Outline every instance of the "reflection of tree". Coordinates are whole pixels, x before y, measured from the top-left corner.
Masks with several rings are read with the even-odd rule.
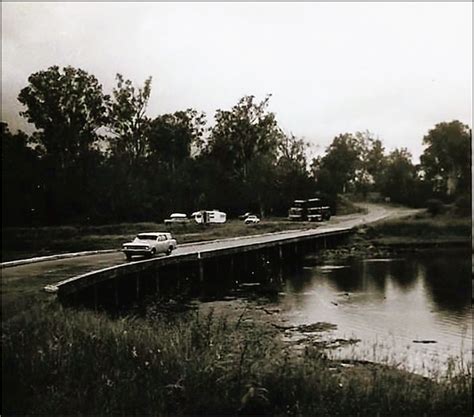
[[[442,256],[432,257],[425,259],[425,277],[426,287],[430,292],[432,299],[436,304],[438,308],[453,311],[460,311],[468,307],[471,301],[471,259],[469,254],[453,253],[448,256]]]
[[[298,268],[291,271],[283,271],[284,278],[286,274],[286,290],[293,293],[299,293],[303,292],[312,286],[314,281],[316,277],[314,270],[310,270],[310,271]]]
[[[406,292],[410,291],[413,286],[419,277],[419,267],[418,263],[414,260],[410,259],[404,259],[400,261],[394,261],[389,263],[389,273],[393,283],[396,284],[399,290],[406,293]]]
[[[329,276],[331,280],[335,285],[338,291],[345,292],[356,292],[361,291],[366,289],[366,283],[364,269],[364,265],[361,263],[353,263],[350,268],[336,269],[331,271]]]
[[[392,262],[360,262],[354,263],[350,269],[332,270],[330,277],[335,284],[338,291],[355,292],[368,292],[382,296],[385,296],[387,283],[389,279],[404,292],[409,291],[415,282],[418,276],[418,271],[416,263],[405,260],[401,262],[396,261]]]

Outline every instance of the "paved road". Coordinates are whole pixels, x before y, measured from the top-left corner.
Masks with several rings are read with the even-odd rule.
[[[98,254],[64,259],[44,261],[42,262],[11,267],[2,270],[2,282],[9,282],[29,278],[38,278],[42,281],[57,282],[70,277],[86,273],[95,270],[122,264],[126,262],[121,251],[112,253]],[[403,217],[416,213],[417,210],[376,205],[372,204],[364,204],[368,210],[368,214],[355,214],[343,216],[335,216],[323,225],[317,224],[316,233],[357,226],[377,221],[382,219]],[[288,237],[295,237],[302,234],[315,234],[315,228],[295,231],[288,231],[255,236],[225,239],[203,243],[189,244],[176,248],[175,255],[201,251],[210,250],[222,247],[230,247],[279,239],[283,236]]]

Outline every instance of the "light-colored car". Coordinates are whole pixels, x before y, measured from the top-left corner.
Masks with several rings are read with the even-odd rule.
[[[244,221],[245,224],[256,224],[260,222],[260,219],[255,215],[249,215]]]
[[[186,214],[180,213],[174,213],[170,215],[170,218],[164,220],[165,225],[166,224],[181,223],[189,223],[189,219],[187,218]]]
[[[172,237],[171,233],[165,232],[149,232],[138,234],[132,242],[128,242],[124,244],[122,250],[129,261],[134,255],[149,257],[159,253],[165,253],[169,256],[177,246],[176,240]]]

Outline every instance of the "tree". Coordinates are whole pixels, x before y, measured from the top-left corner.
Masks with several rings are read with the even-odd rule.
[[[25,133],[20,131],[14,134],[9,131],[7,124],[2,122],[1,125],[2,175],[2,225],[20,225],[33,224],[41,214],[42,210],[42,185],[41,180],[42,174],[41,163],[38,152],[28,145],[29,139]]]
[[[371,141],[369,147],[364,157],[364,161],[363,161],[366,172],[369,174],[375,187],[378,191],[380,188],[380,178],[386,164],[385,150],[380,139],[376,139]]]
[[[130,80],[125,80],[121,74],[116,74],[117,87],[113,89],[112,97],[108,104],[109,126],[113,136],[110,140],[113,155],[128,160],[130,165],[136,164],[139,159],[143,158],[147,155],[148,149],[147,137],[146,135],[149,121],[145,114],[151,92],[151,77],[145,80],[143,87],[135,88]]]
[[[363,151],[363,145],[360,139],[349,133],[337,135],[326,151],[326,154],[322,157],[314,159],[312,165],[313,172],[319,187],[323,191],[330,194],[343,193],[347,191],[350,185],[354,183],[357,175],[357,171],[361,168],[361,163]]]
[[[50,223],[57,222],[58,218],[65,219],[85,214],[93,202],[90,188],[94,174],[94,166],[98,152],[97,148],[100,137],[98,131],[106,122],[106,105],[107,97],[103,95],[101,86],[96,78],[83,70],[68,66],[61,70],[56,65],[46,70],[35,73],[28,78],[29,85],[21,90],[18,99],[27,109],[21,113],[39,130],[33,135],[33,140],[42,152],[42,163],[45,167],[44,196]]]
[[[464,193],[470,193],[471,187],[471,131],[469,127],[456,120],[451,122],[443,122],[438,124],[426,134],[422,141],[427,147],[421,157],[421,165],[425,175],[425,179],[431,183],[433,191],[443,196],[458,195]]]
[[[175,174],[178,166],[191,156],[193,149],[197,149],[201,146],[205,123],[205,114],[192,109],[188,109],[185,111],[179,111],[172,114],[166,114],[159,116],[150,122],[150,125],[147,133],[151,158],[166,164],[172,174]]]
[[[390,198],[393,202],[409,204],[413,204],[416,197],[416,191],[418,186],[417,181],[417,175],[416,168],[412,162],[412,156],[405,147],[400,149],[396,149],[388,155],[386,165],[381,176],[381,184],[383,193]]]
[[[29,85],[21,90],[18,99],[27,109],[20,114],[27,118],[28,122],[33,123],[39,131],[35,138],[46,154],[56,161],[60,169],[65,168],[84,158],[97,142],[99,137],[96,131],[106,123],[106,115],[105,98],[102,92],[102,87],[96,78],[83,70],[68,66],[60,70],[58,66],[53,66],[48,69],[32,74],[28,79]]]
[[[254,102],[254,96],[245,96],[229,111],[218,110],[215,117],[216,123],[212,129],[208,145],[208,151],[215,159],[220,161],[232,170],[234,174],[243,180],[247,179],[249,163],[256,157],[264,155],[275,157],[279,138],[281,134],[278,128],[275,115],[267,110],[270,95],[258,104]]]
[[[299,139],[292,135],[283,135],[278,146],[278,151],[279,155],[275,170],[274,193],[273,205],[278,214],[286,214],[290,203],[296,199],[306,198],[314,195],[315,185],[314,181],[309,175],[307,164],[306,149],[310,146],[303,139]]]
[[[235,205],[233,210],[247,209],[256,203],[262,216],[269,203],[269,197],[268,188],[274,179],[272,171],[276,162],[278,145],[281,135],[274,114],[268,111],[269,95],[259,103],[255,103],[254,96],[245,96],[229,111],[217,110],[215,118],[216,122],[211,131],[210,137],[204,152],[209,159],[219,166],[219,170],[227,179],[219,178],[221,185],[224,183],[231,184]]]

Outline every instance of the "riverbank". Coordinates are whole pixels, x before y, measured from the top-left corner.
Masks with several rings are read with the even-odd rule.
[[[165,316],[155,309],[149,309],[144,317],[129,316],[118,320],[93,312],[65,310],[55,303],[35,306],[2,326],[2,359],[3,363],[2,415],[151,415],[158,416],[201,415],[348,416],[361,415],[420,416],[470,416],[472,409],[470,373],[452,373],[436,381],[385,366],[358,362],[336,362],[328,360],[319,348],[308,346],[297,356],[278,336],[278,329],[243,315],[229,316],[216,314],[211,310],[206,315],[190,312],[180,315]]]
[[[460,249],[468,251],[472,250],[472,222],[470,217],[457,217],[446,215],[434,217],[424,212],[403,219],[385,220],[357,228],[356,232],[344,245],[340,245],[336,248],[322,251],[312,258],[324,261],[332,259],[357,258],[367,257],[376,258],[393,256],[400,253],[442,249]]]

